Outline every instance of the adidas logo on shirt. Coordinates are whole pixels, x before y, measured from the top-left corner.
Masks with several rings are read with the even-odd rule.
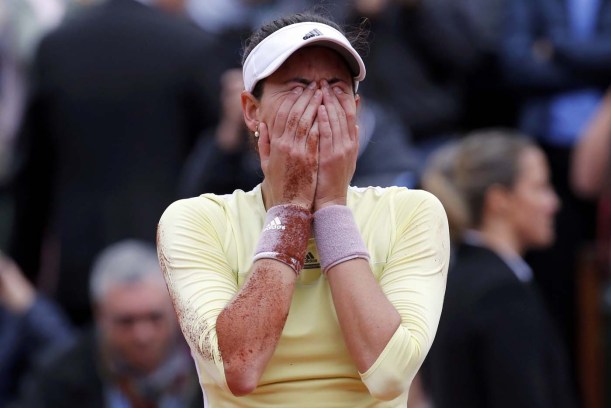
[[[306,40],[310,38],[323,35],[323,34],[320,30],[316,29],[314,29],[309,32],[303,37],[303,40]]]
[[[275,217],[264,229],[264,231],[273,230],[285,230],[285,225],[282,225],[281,220],[280,221],[279,217]]]
[[[305,257],[304,264],[304,269],[315,269],[320,268],[320,264],[318,259],[316,258],[312,252],[308,251]]]

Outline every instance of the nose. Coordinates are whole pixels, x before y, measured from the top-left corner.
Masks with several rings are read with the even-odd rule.
[[[149,341],[153,337],[155,333],[155,328],[153,322],[143,319],[141,320],[137,320],[133,325],[132,329],[132,333],[134,337],[138,343],[145,343]]]

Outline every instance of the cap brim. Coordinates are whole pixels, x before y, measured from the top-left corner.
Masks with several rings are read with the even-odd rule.
[[[283,28],[273,33],[267,37],[252,50],[245,62],[243,71],[245,90],[252,92],[257,82],[271,75],[293,54],[299,49],[310,46],[323,46],[332,49],[340,54],[346,62],[353,76],[356,88],[359,82],[365,78],[366,71],[362,59],[358,53],[341,33],[333,28],[324,24],[307,22],[294,24]],[[310,33],[316,33],[309,38]]]

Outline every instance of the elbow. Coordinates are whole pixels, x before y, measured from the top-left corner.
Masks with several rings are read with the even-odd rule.
[[[361,378],[372,397],[378,400],[385,401],[391,401],[409,392],[411,384],[424,358],[423,354],[417,340],[401,325],[386,346],[389,352],[384,351],[378,358],[372,367],[369,368],[366,372],[361,374]]]
[[[379,372],[374,375],[367,378],[363,378],[363,381],[367,388],[371,396],[378,400],[385,401],[390,401],[395,399],[408,392],[412,381],[415,375],[405,371],[406,370],[389,370],[383,373]]]
[[[227,378],[227,384],[230,391],[234,396],[238,397],[245,396],[253,392],[256,388],[256,383],[248,381],[237,380],[231,381]]]
[[[390,401],[395,399],[405,393],[409,390],[409,386],[411,382],[404,378],[401,378],[397,376],[387,377],[383,382],[381,386],[375,387],[369,390],[371,395],[378,400],[386,401]]]
[[[583,199],[594,199],[601,193],[601,188],[597,184],[590,181],[583,180],[581,181],[573,182],[573,190],[577,196]]]
[[[225,374],[226,382],[230,392],[235,396],[238,397],[247,395],[253,392],[257,387],[260,376],[251,369],[244,368],[237,370],[226,370]]]
[[[602,190],[603,182],[599,176],[600,172],[592,171],[586,168],[578,162],[574,161],[570,176],[571,187],[576,195],[584,199],[592,199],[597,197]]]

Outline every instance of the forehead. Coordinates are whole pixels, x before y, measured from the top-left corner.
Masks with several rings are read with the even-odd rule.
[[[534,147],[529,147],[521,151],[518,162],[518,180],[528,181],[529,180],[538,180],[542,178],[546,178],[548,175],[547,161],[542,151]]]
[[[156,309],[166,306],[170,301],[165,287],[155,280],[148,279],[143,281],[125,284],[117,284],[109,288],[101,303],[103,308],[108,311],[117,312],[144,312],[149,310]]]
[[[330,79],[334,78],[349,82],[351,82],[352,78],[347,62],[335,51],[330,48],[321,46],[310,46],[298,50],[287,59],[274,74],[270,75],[269,80],[291,78],[303,78],[313,80]]]

